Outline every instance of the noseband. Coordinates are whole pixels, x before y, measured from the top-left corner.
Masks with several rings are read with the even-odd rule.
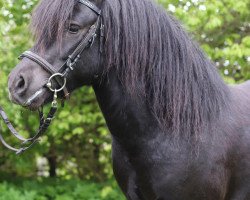
[[[12,125],[2,107],[0,105],[0,115],[4,122],[7,126],[12,134],[23,143],[19,149],[17,149],[12,147],[6,143],[1,134],[0,135],[0,140],[4,146],[18,154],[22,153],[34,145],[39,139],[47,130],[51,123],[51,122],[55,115],[58,106],[57,101],[58,97],[58,93],[62,91],[64,92],[64,98],[69,98],[69,93],[67,87],[66,87],[68,75],[75,69],[77,63],[81,57],[82,52],[88,48],[91,48],[97,36],[97,31],[99,26],[100,32],[100,53],[102,53],[102,49],[104,34],[104,26],[102,20],[101,14],[101,10],[95,5],[88,0],[78,0],[78,2],[86,6],[94,12],[98,17],[95,23],[91,26],[83,40],[79,44],[75,49],[72,54],[69,55],[68,58],[58,70],[55,69],[53,65],[37,54],[31,51],[26,51],[20,55],[19,59],[27,58],[35,62],[39,65],[51,75],[46,84],[26,101],[23,106],[29,106],[41,95],[44,88],[48,89],[54,93],[53,98],[49,112],[45,118],[42,108],[39,111],[40,125],[36,133],[32,138],[26,139],[19,134]],[[53,83],[56,83],[58,87],[55,87]]]

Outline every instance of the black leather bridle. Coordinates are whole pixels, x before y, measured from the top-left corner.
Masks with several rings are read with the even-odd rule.
[[[12,134],[18,139],[22,142],[22,146],[18,149],[12,147],[6,143],[1,134],[0,135],[0,140],[4,146],[18,154],[22,153],[31,147],[39,140],[40,136],[44,134],[50,125],[52,120],[54,117],[58,107],[57,98],[58,100],[58,93],[62,91],[64,92],[64,98],[69,98],[69,93],[66,86],[68,75],[75,69],[76,65],[80,58],[83,51],[92,46],[97,36],[97,31],[99,27],[100,31],[100,52],[101,54],[103,49],[104,27],[101,15],[101,11],[98,7],[88,0],[78,0],[78,2],[86,6],[94,12],[98,17],[96,21],[90,28],[82,41],[78,45],[73,52],[58,70],[43,58],[37,54],[31,51],[26,51],[20,55],[19,59],[27,58],[38,64],[51,75],[46,84],[26,101],[23,106],[28,106],[40,96],[44,87],[49,89],[50,91],[54,93],[53,99],[50,110],[46,117],[45,117],[42,109],[39,109],[40,125],[36,133],[32,138],[26,139],[19,134],[12,125],[2,107],[0,105],[0,115],[4,122],[7,126]],[[54,85],[58,85],[57,89]],[[56,82],[58,84],[52,84]]]

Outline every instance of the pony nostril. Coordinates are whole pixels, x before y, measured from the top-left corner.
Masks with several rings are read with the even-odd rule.
[[[25,80],[23,76],[20,76],[17,81],[15,86],[16,92],[21,93],[25,91],[26,90],[25,86],[26,86]]]
[[[18,89],[22,89],[25,85],[25,82],[23,77],[21,76],[16,85],[17,90]]]

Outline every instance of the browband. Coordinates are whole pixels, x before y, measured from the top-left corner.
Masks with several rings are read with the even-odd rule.
[[[85,0],[78,0],[78,2],[83,4],[88,7],[92,10],[98,15],[101,15],[101,10],[95,5],[90,2],[91,1]]]

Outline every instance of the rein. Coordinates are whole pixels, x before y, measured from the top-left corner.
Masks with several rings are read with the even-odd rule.
[[[75,69],[77,63],[81,57],[82,52],[88,48],[91,48],[97,36],[97,31],[99,26],[100,32],[100,53],[102,53],[102,47],[104,35],[104,27],[101,16],[101,10],[95,5],[88,0],[78,0],[78,2],[86,6],[94,12],[98,17],[96,21],[90,28],[88,32],[84,38],[75,49],[72,54],[69,55],[68,58],[58,70],[57,70],[48,62],[37,54],[31,51],[26,51],[22,53],[19,59],[27,58],[35,62],[39,65],[51,75],[46,84],[34,94],[25,102],[23,106],[27,107],[41,95],[44,88],[48,89],[54,93],[53,98],[50,109],[46,117],[45,116],[42,109],[38,110],[40,120],[40,124],[38,129],[33,137],[26,139],[17,132],[9,120],[5,112],[0,105],[0,116],[3,120],[12,134],[13,135],[22,142],[20,148],[15,148],[7,144],[0,132],[0,140],[5,147],[12,151],[16,152],[16,154],[20,154],[31,148],[34,144],[38,142],[40,137],[46,132],[50,125],[57,111],[58,107],[58,103],[57,101],[58,97],[58,93],[62,91],[64,92],[64,98],[67,99],[70,95],[66,87],[68,74]],[[54,87],[53,85],[54,81],[60,87],[58,88]],[[0,130],[1,132],[1,125]]]

